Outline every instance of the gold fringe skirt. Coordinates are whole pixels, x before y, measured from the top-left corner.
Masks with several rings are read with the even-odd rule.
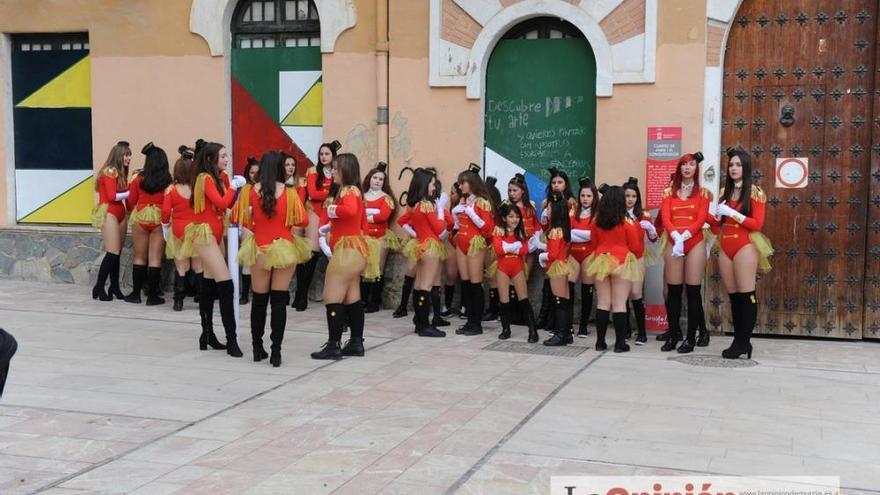
[[[180,243],[179,248],[176,252],[177,258],[184,258],[197,256],[194,246],[197,244],[205,245],[217,242],[210,225],[207,223],[191,223],[186,227],[183,241]]]
[[[749,234],[751,243],[753,244],[758,252],[759,256],[758,270],[762,273],[768,273],[772,268],[769,259],[774,253],[774,250],[770,241],[762,232],[754,231]]]
[[[546,272],[548,278],[555,279],[553,278],[568,277],[574,270],[572,265],[567,258],[566,260],[556,260],[551,263],[548,268]]]
[[[482,251],[486,249],[487,245],[485,238],[481,235],[475,235],[471,240],[469,244],[468,249],[467,256],[477,256],[482,254]]]
[[[378,253],[372,257],[366,240],[363,235],[342,236],[334,245],[332,255],[328,264],[327,273],[335,275],[351,276],[363,273],[363,277],[375,280],[380,275]],[[332,239],[328,241],[333,245]]]
[[[249,236],[242,243],[237,256],[239,263],[243,266],[251,266],[256,265],[258,256],[263,255],[263,268],[267,270],[279,268],[287,268],[295,264],[299,264],[308,260],[311,255],[310,249],[306,241],[296,236],[292,241],[280,238],[265,246],[257,246],[254,236]]]
[[[92,211],[91,218],[91,222],[93,227],[100,230],[103,226],[108,212],[109,204],[107,203],[100,203],[95,206]]]
[[[385,245],[387,250],[394,252],[400,252],[405,248],[404,244],[394,231],[389,228],[386,231],[384,238]]]
[[[130,215],[129,220],[132,223],[147,225],[159,225],[162,223],[161,212],[160,208],[155,205],[147,205],[146,207],[134,209]]]
[[[485,277],[492,279],[496,277],[498,270],[498,260],[494,248],[488,250],[487,259],[487,265],[484,271],[485,273]]]
[[[363,276],[365,281],[370,282],[376,281],[382,276],[380,264],[381,256],[381,240],[368,236],[363,237],[368,249],[367,261]]]
[[[423,257],[436,257],[444,261],[448,258],[448,252],[444,244],[439,239],[430,238],[423,241],[415,239],[411,239],[407,241],[401,253],[408,259],[410,263],[414,264]]]
[[[597,256],[595,253],[586,259],[587,266],[587,275],[601,281],[612,275],[634,282],[639,282],[643,280],[644,276],[644,263],[639,263],[639,259],[632,253],[628,253],[623,263],[610,253],[602,253]]]

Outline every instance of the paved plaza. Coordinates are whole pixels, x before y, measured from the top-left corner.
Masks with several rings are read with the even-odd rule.
[[[0,407],[0,494],[40,493],[58,495],[121,493],[146,494],[502,494],[549,493],[551,476],[608,474],[840,475],[844,493],[880,493],[880,343],[755,338],[754,361],[737,361],[741,367],[721,367],[715,358],[730,338],[713,336],[711,346],[686,357],[661,353],[655,341],[624,355],[594,352],[592,339],[578,340],[567,356],[525,353],[525,328],[514,327],[514,340],[497,349],[498,323],[488,325],[484,336],[431,339],[415,337],[408,319],[392,319],[390,310],[367,316],[367,356],[335,362],[312,361],[307,355],[326,340],[323,306],[314,303],[306,313],[290,312],[281,368],[251,361],[249,331],[240,338],[246,357],[234,360],[221,351],[197,351],[198,309],[189,299],[184,312],[115,302],[92,302],[85,287],[0,281],[0,324],[20,341]],[[241,321],[246,322],[250,306],[244,306]]]

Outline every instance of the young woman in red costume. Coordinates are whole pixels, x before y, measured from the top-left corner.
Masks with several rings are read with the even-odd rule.
[[[254,186],[259,182],[259,168],[260,162],[254,157],[248,157],[246,166],[244,170],[244,176],[247,182],[241,189],[238,194],[238,201],[232,209],[230,216],[230,222],[240,225],[241,239],[243,245],[253,234],[249,227],[242,223],[240,204],[246,203]],[[244,305],[249,303],[252,283],[252,276],[250,266],[241,265],[241,281],[239,293],[239,304]],[[251,212],[243,212],[249,215]]]
[[[253,234],[243,241],[238,257],[240,264],[251,268],[253,287],[253,299],[250,318],[254,361],[258,362],[268,357],[273,368],[281,365],[281,349],[287,318],[287,305],[289,301],[289,287],[296,265],[309,259],[311,253],[307,241],[292,234],[293,228],[307,226],[308,216],[296,188],[285,185],[284,156],[279,151],[271,151],[264,154],[259,163],[260,174],[258,183],[240,193],[237,208],[240,222],[251,230]],[[263,346],[267,309],[271,305],[270,329],[271,355],[267,354]]]
[[[507,190],[508,194],[508,201],[516,205],[522,216],[524,231],[529,239],[537,232],[541,229],[535,204],[530,198],[529,190],[524,175],[518,173],[509,181]],[[520,311],[521,305],[517,304],[513,306],[511,320],[513,324],[528,324],[527,315]],[[526,268],[525,273],[527,282],[537,256],[532,253],[534,252],[532,244],[529,244],[529,254],[525,257]],[[509,291],[509,296],[511,301],[517,296],[512,285]]]
[[[472,336],[482,334],[482,321],[484,302],[484,294],[482,283],[484,273],[485,251],[487,247],[486,239],[491,237],[494,227],[494,218],[487,188],[485,184],[478,174],[480,168],[472,163],[468,170],[460,173],[457,181],[463,196],[458,204],[451,211],[457,217],[458,231],[456,238],[456,256],[458,261],[459,273],[463,281],[462,298],[467,300],[467,323],[455,331],[458,334]]]
[[[547,242],[542,244],[540,240],[532,240],[543,251],[538,258],[541,266],[545,268],[552,294],[554,306],[553,326],[554,335],[543,343],[546,346],[563,346],[573,343],[571,332],[571,297],[569,277],[573,270],[570,261],[570,251],[569,246],[572,239],[571,234],[569,202],[563,193],[551,192],[547,199],[547,204],[543,211],[543,215],[546,219],[545,225]]]
[[[366,313],[374,313],[382,309],[382,298],[385,280],[383,275],[388,251],[401,251],[400,240],[390,227],[397,206],[387,178],[387,165],[383,161],[365,175],[362,186],[366,215],[363,227],[364,234],[375,239],[375,245],[379,251],[379,264],[380,276],[374,280],[364,280],[362,287],[362,297]]]
[[[195,178],[191,186],[191,194],[189,202],[193,209],[193,220],[184,228],[184,239],[181,246],[183,256],[198,255],[203,265],[203,282],[200,297],[200,312],[204,315],[202,319],[203,335],[206,331],[205,321],[212,312],[215,294],[219,302],[221,316],[227,340],[227,355],[241,358],[243,354],[237,342],[234,308],[234,288],[224,254],[220,246],[224,232],[224,222],[227,209],[231,207],[235,196],[235,190],[247,183],[245,178],[237,175],[230,183],[230,187],[225,187],[221,176],[228,163],[227,149],[222,144],[209,142],[200,147],[195,156]]]
[[[444,242],[444,246],[448,253],[452,253],[447,258],[444,264],[445,279],[443,309],[440,313],[440,317],[450,317],[458,311],[459,317],[464,318],[464,313],[463,307],[457,310],[453,307],[456,285],[460,285],[458,270],[457,258],[455,255],[455,234],[457,227],[455,226],[456,216],[451,214],[451,209],[458,204],[461,196],[457,183],[453,183],[449,191],[449,200],[447,222],[449,234]]]
[[[640,191],[637,178],[632,177],[623,185],[627,210],[627,217],[638,225],[644,233],[638,237],[643,253],[645,248],[644,241],[646,235],[650,242],[656,242],[658,238],[657,231],[652,220],[650,212],[643,209]],[[645,325],[645,310],[643,298],[643,281],[639,282],[633,282],[629,299],[632,305],[637,327],[636,345],[644,345],[647,341]],[[631,335],[631,329],[629,325],[629,310],[627,305],[626,321],[627,325],[626,336],[628,340]],[[646,262],[645,256],[641,255],[639,261],[640,269],[644,275]]]
[[[644,245],[641,239],[643,235],[641,227],[627,216],[624,190],[620,186],[603,186],[599,190],[602,195],[592,226],[592,240],[595,246],[594,252],[588,261],[587,275],[592,276],[595,280],[597,296],[596,322],[597,336],[596,351],[607,350],[605,338],[610,312],[612,317],[616,338],[613,352],[626,352],[631,350],[625,341],[626,323],[626,303],[633,283],[641,283],[644,275],[638,260],[643,254]]]
[[[318,231],[322,234],[318,241],[323,251],[330,259],[325,276],[323,298],[326,309],[329,338],[320,351],[311,354],[312,359],[340,359],[344,356],[363,356],[364,309],[361,303],[359,278],[362,273],[367,277],[376,277],[378,273],[378,258],[371,256],[362,228],[365,212],[362,194],[359,188],[360,182],[359,162],[354,154],[345,153],[339,155],[333,160],[332,171],[335,193],[327,199],[323,222]],[[352,335],[345,347],[340,347],[343,328],[347,324]]]
[[[688,329],[686,337],[677,350],[680,354],[692,352],[696,343],[696,332],[703,318],[701,286],[705,273],[707,258],[702,228],[708,217],[709,205],[712,200],[711,192],[700,186],[698,162],[702,160],[702,153],[683,155],[678,162],[672,186],[664,191],[661,209],[665,231],[669,236],[664,255],[665,266],[664,275],[667,282],[666,307],[670,330],[657,338],[667,340],[660,350],[665,352],[672,351],[682,337],[679,320],[681,312],[682,284],[686,284],[686,292],[688,300]]]
[[[720,227],[719,270],[725,289],[729,293],[734,331],[734,339],[730,346],[721,353],[724,358],[737,359],[744,353],[751,359],[752,347],[750,340],[757,318],[757,305],[755,290],[757,272],[768,273],[771,268],[768,258],[774,252],[769,240],[761,231],[764,223],[766,207],[766,197],[762,190],[752,183],[752,167],[750,155],[743,150],[729,149],[725,185],[721,192],[713,223]]]
[[[569,179],[566,173],[554,165],[548,169],[550,176],[546,190],[546,195],[541,207],[540,223],[544,231],[548,230],[550,206],[550,197],[555,193],[561,195],[570,211],[576,207],[577,203],[572,193]],[[553,293],[550,287],[549,279],[545,275],[544,285],[542,289],[542,301],[536,325],[540,329],[546,329],[553,332],[556,326],[553,320],[555,316],[555,305],[552,298]],[[532,239],[534,248],[536,241],[540,241],[540,234],[535,234]],[[569,283],[569,294],[573,294],[574,283]]]
[[[493,248],[496,254],[497,264],[496,280],[500,302],[500,315],[502,331],[498,338],[502,340],[509,339],[511,335],[510,326],[512,322],[512,314],[510,288],[514,288],[519,312],[524,316],[528,329],[528,343],[536,343],[539,339],[535,325],[534,314],[528,299],[528,293],[525,258],[529,255],[529,236],[526,232],[520,209],[513,203],[509,201],[503,201],[498,209],[497,227],[498,235],[493,237]]]
[[[579,179],[578,206],[572,211],[571,222],[572,242],[570,248],[572,263],[575,269],[569,280],[581,286],[581,309],[577,336],[582,339],[589,335],[588,324],[594,297],[594,279],[587,274],[587,265],[586,261],[593,252],[595,246],[591,241],[591,230],[592,216],[599,199],[598,191],[590,178],[584,177]]]
[[[129,142],[119,141],[111,150],[105,162],[97,174],[95,185],[99,200],[92,213],[92,225],[101,231],[105,252],[92,293],[93,300],[110,301],[114,298],[125,299],[119,288],[120,252],[125,240],[127,225],[125,201],[129,195],[127,178],[131,156]],[[109,290],[105,292],[105,285],[109,277]]]
[[[187,255],[183,254],[181,248],[185,232],[185,226],[192,222],[194,214],[189,203],[191,192],[190,185],[194,180],[194,151],[182,144],[178,149],[180,156],[174,166],[171,185],[166,188],[163,198],[162,213],[162,226],[163,236],[166,242],[166,257],[174,260],[176,270],[173,285],[173,311],[182,311],[183,303],[187,293],[186,288],[186,275],[191,270],[196,276],[196,286],[201,288],[202,269],[200,260],[191,253]],[[221,345],[211,333],[213,345]]]
[[[322,143],[318,151],[318,162],[315,167],[309,168],[306,175],[307,208],[309,217],[309,223],[306,231],[312,253],[312,257],[305,263],[298,265],[296,275],[296,290],[292,304],[296,311],[303,311],[307,309],[308,303],[308,297],[315,270],[321,254],[318,229],[321,217],[324,213],[324,206],[333,184],[332,171],[333,162],[341,145],[337,140],[331,143]]]
[[[155,146],[150,142],[141,151],[146,157],[144,169],[135,173],[129,185],[129,196],[127,201],[134,244],[134,254],[132,270],[133,292],[124,301],[140,304],[142,287],[147,297],[146,306],[164,304],[160,282],[162,261],[164,257],[165,243],[161,227],[161,210],[166,189],[172,182],[167,156],[164,150]]]
[[[498,320],[500,311],[497,283],[495,273],[497,266],[497,259],[495,254],[495,250],[490,247],[486,252],[485,264],[486,268],[485,275],[486,283],[489,288],[489,304],[482,317],[482,322],[488,322]],[[502,201],[500,192],[496,185],[497,183],[497,178],[492,176],[487,176],[485,181],[489,194],[489,198],[491,206],[491,211],[497,213],[499,207]],[[496,226],[493,232],[492,237],[500,235],[503,230],[498,226],[496,218]]]
[[[415,329],[420,337],[445,337],[445,332],[438,330],[428,319],[431,311],[432,295],[439,299],[439,291],[434,290],[434,283],[439,278],[442,261],[446,259],[447,253],[443,245],[443,236],[447,232],[446,211],[448,195],[444,194],[436,200],[437,183],[433,169],[418,168],[414,172],[406,197],[407,213],[407,229],[415,234],[414,239],[407,243],[404,254],[411,262],[415,262],[416,270],[414,286]],[[439,317],[436,306],[434,317]]]

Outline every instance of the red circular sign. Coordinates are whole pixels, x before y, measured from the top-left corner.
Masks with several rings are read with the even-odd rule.
[[[776,169],[776,175],[777,181],[785,187],[790,188],[796,188],[800,187],[806,182],[808,173],[807,166],[801,158],[787,158],[778,163]],[[800,177],[795,180],[786,179],[783,175],[787,176],[790,174],[795,174]],[[801,170],[792,172],[790,171],[783,174],[783,169],[787,168],[798,168]]]

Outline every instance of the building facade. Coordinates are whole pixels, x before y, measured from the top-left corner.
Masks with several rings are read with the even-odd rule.
[[[69,0],[0,0],[0,226],[16,235],[43,235],[47,224],[69,233],[88,221],[93,198],[92,177],[111,145],[124,138],[137,150],[150,140],[170,151],[201,138],[227,143],[238,171],[248,157],[273,148],[293,153],[303,169],[313,163],[319,143],[336,139],[365,166],[387,161],[394,191],[401,193],[408,179],[407,167],[435,166],[447,187],[468,163],[477,162],[503,186],[516,171],[526,174],[534,199],[540,199],[548,165],[561,166],[574,178],[590,175],[596,182],[621,183],[631,175],[651,189],[659,182],[645,168],[650,132],[671,132],[676,153],[702,150],[706,158],[701,168],[701,182],[717,193],[725,146],[749,149],[757,162],[755,177],[769,198],[767,233],[775,244],[774,270],[760,282],[763,333],[880,339],[880,167],[880,118],[876,117],[877,0],[870,0],[595,0]],[[709,267],[707,305],[712,326],[724,326],[726,301],[713,267]],[[802,170],[781,162],[795,157]]]

